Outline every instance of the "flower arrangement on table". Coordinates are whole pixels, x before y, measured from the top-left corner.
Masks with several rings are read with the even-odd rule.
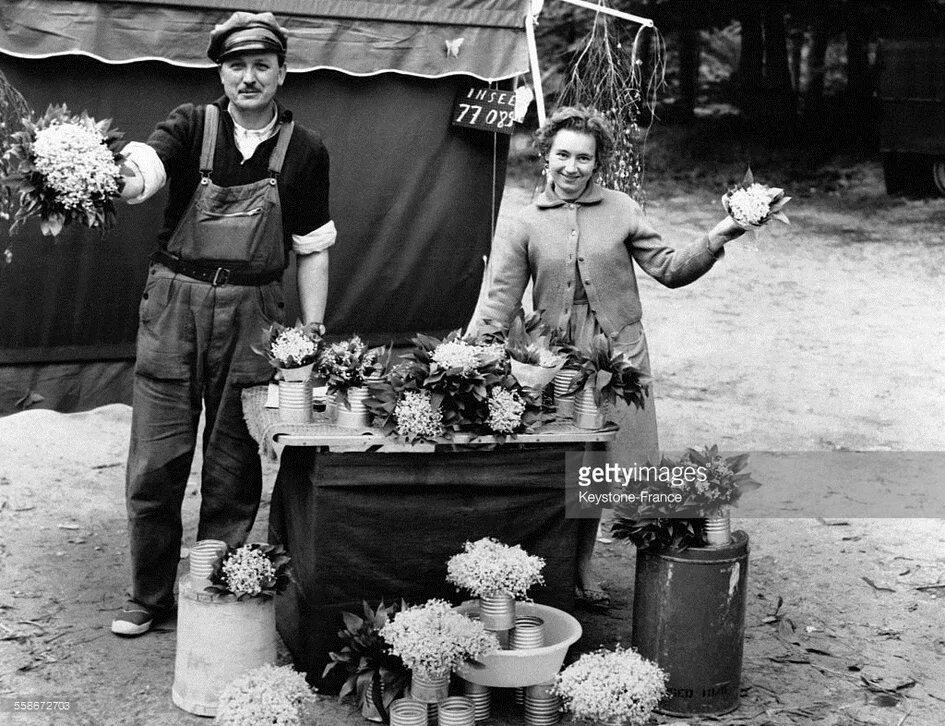
[[[529,589],[534,585],[545,583],[541,572],[545,565],[544,558],[530,555],[518,545],[511,546],[504,544],[493,538],[486,537],[473,542],[466,541],[463,551],[451,557],[447,562],[447,582],[467,591],[480,600],[480,619],[489,630],[506,630],[514,626],[515,614],[514,600],[525,598]]]
[[[561,348],[553,343],[554,332],[542,322],[540,313],[535,312],[523,318],[518,316],[512,320],[505,342],[505,346],[509,356],[511,373],[523,387],[540,390],[550,383],[565,364],[567,359],[561,352]]]
[[[458,330],[441,339],[421,334],[413,339],[414,347],[389,371],[384,386],[372,387],[374,401],[368,403],[386,429],[409,442],[433,440],[456,433],[489,434],[501,437],[523,432],[533,428],[540,420],[540,394],[524,389],[510,373],[504,345],[489,339],[463,338]]]
[[[722,198],[722,203],[725,210],[739,226],[746,230],[753,231],[759,229],[773,219],[789,225],[789,221],[782,209],[792,198],[784,195],[784,189],[771,187],[755,182],[749,167],[741,184],[727,191]]]
[[[317,374],[326,380],[328,393],[335,396],[336,400],[349,407],[348,394],[352,389],[364,387],[367,380],[383,375],[389,354],[385,357],[385,347],[369,348],[357,334],[350,338],[323,346],[318,358],[316,370]]]
[[[319,353],[321,339],[314,325],[304,325],[298,322],[291,328],[274,321],[265,332],[262,347],[254,346],[253,350],[267,358],[271,366],[282,372],[284,380],[307,380],[310,376]]]
[[[412,693],[414,698],[434,702],[445,696],[450,672],[465,662],[478,660],[497,651],[499,646],[496,636],[485,630],[482,623],[475,621],[456,611],[445,600],[433,599],[420,605],[404,608],[381,628],[380,635],[390,645],[390,653],[399,657],[412,674]]]
[[[210,584],[204,590],[219,595],[231,595],[240,600],[252,597],[271,598],[285,589],[290,580],[288,569],[290,558],[282,546],[263,543],[253,543],[230,549],[217,562],[210,577]]]
[[[643,726],[666,691],[667,674],[655,664],[645,659],[633,650],[618,647],[613,651],[602,649],[585,654],[557,675],[553,691],[562,698],[564,709],[580,722],[605,726]]]
[[[611,528],[614,538],[630,540],[640,551],[661,551],[704,546],[706,542],[706,519],[728,516],[728,508],[736,506],[743,493],[754,490],[761,486],[745,469],[748,462],[748,453],[723,458],[716,444],[699,450],[690,447],[679,460],[663,457],[659,466],[660,471],[680,472],[677,478],[637,483],[639,491],[648,490],[650,503],[635,506],[632,512],[622,505],[617,506],[617,516]]]
[[[257,726],[262,723],[277,726],[301,726],[306,721],[306,710],[314,701],[314,695],[302,674],[287,666],[277,667],[267,663],[244,674],[227,685],[220,696],[214,722],[223,726]]]
[[[79,115],[71,114],[66,105],[50,105],[42,118],[23,118],[23,130],[12,134],[13,142],[4,152],[2,159],[3,178],[0,182],[19,197],[10,230],[14,232],[30,218],[39,216],[42,235],[57,236],[66,224],[79,223],[90,228],[108,229],[113,226],[116,217],[114,199],[119,196],[124,184],[120,171],[123,157],[116,147],[123,134],[111,128],[111,119],[97,121],[84,112]]]
[[[572,382],[567,393],[575,393],[590,385],[596,405],[608,404],[613,405],[618,398],[639,408],[644,408],[646,398],[649,394],[650,376],[631,364],[624,353],[615,351],[611,339],[602,333],[593,337],[589,345],[585,349],[573,348],[570,352],[571,358],[578,367],[579,373]]]
[[[339,701],[353,696],[365,718],[373,721],[386,722],[388,709],[393,701],[401,696],[407,684],[408,674],[402,660],[390,652],[390,647],[381,637],[380,632],[399,609],[406,609],[406,605],[393,603],[387,607],[383,601],[373,610],[367,602],[363,602],[363,617],[347,612],[342,613],[345,629],[339,632],[339,637],[344,644],[340,651],[328,653],[331,660],[324,669],[323,678],[342,668],[348,677],[339,692]]]

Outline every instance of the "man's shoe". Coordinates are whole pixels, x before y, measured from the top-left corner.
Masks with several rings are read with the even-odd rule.
[[[152,626],[154,622],[154,616],[142,606],[132,603],[127,603],[122,611],[111,623],[111,630],[114,634],[125,637],[135,637],[145,634]]]

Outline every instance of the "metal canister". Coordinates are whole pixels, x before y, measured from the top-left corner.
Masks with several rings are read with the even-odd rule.
[[[508,630],[514,627],[515,617],[515,600],[509,594],[500,593],[479,598],[479,616],[484,628],[495,631]]]
[[[550,690],[554,682],[545,683],[526,687],[524,697],[524,716],[526,726],[547,726],[557,723],[560,719],[560,698]]]
[[[490,687],[463,680],[463,694],[473,703],[475,721],[487,720],[490,718],[491,706],[491,693],[492,691]]]
[[[562,419],[570,418],[573,414],[574,406],[574,398],[575,394],[566,395],[566,392],[579,372],[575,370],[563,370],[556,374],[553,384],[554,396],[555,403],[557,410],[557,418]]]
[[[749,542],[746,532],[736,530],[729,545],[658,553],[638,552],[635,583],[632,644],[642,656],[655,662],[668,674],[667,695],[660,703],[658,711],[674,716],[721,715],[738,708],[745,625],[746,597]]]
[[[406,698],[402,698],[394,701],[390,707],[390,726],[427,726],[428,720],[428,708],[426,703]]]
[[[453,696],[442,700],[438,704],[438,726],[474,726],[475,722],[475,711],[473,702],[470,699],[463,696]]]

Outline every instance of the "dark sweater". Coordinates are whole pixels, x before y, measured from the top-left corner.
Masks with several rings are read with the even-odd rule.
[[[286,253],[291,249],[291,235],[305,235],[330,221],[329,204],[329,159],[327,151],[319,136],[296,123],[277,185],[281,202]],[[183,104],[172,111],[168,118],[157,125],[147,142],[157,153],[164,165],[168,178],[168,196],[164,225],[159,234],[159,246],[164,249],[192,197],[200,179],[199,163],[205,116],[205,107],[192,104]],[[223,97],[214,102],[221,110],[218,136],[211,179],[218,186],[229,187],[255,182],[268,177],[268,161],[277,141],[277,135],[261,143],[250,159],[244,161],[235,143],[233,119],[227,111],[228,99]],[[292,119],[291,112],[278,105],[279,121],[284,124]]]

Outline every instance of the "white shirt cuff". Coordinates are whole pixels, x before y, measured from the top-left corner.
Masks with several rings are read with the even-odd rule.
[[[140,194],[127,200],[128,204],[139,204],[148,199],[160,190],[166,182],[166,172],[162,162],[154,149],[145,143],[137,142],[129,142],[121,151],[129,168],[134,170],[143,183],[143,188]]]
[[[333,221],[329,221],[320,227],[304,235],[292,235],[293,242],[292,247],[293,251],[298,255],[305,255],[326,250],[336,243],[337,232]]]

